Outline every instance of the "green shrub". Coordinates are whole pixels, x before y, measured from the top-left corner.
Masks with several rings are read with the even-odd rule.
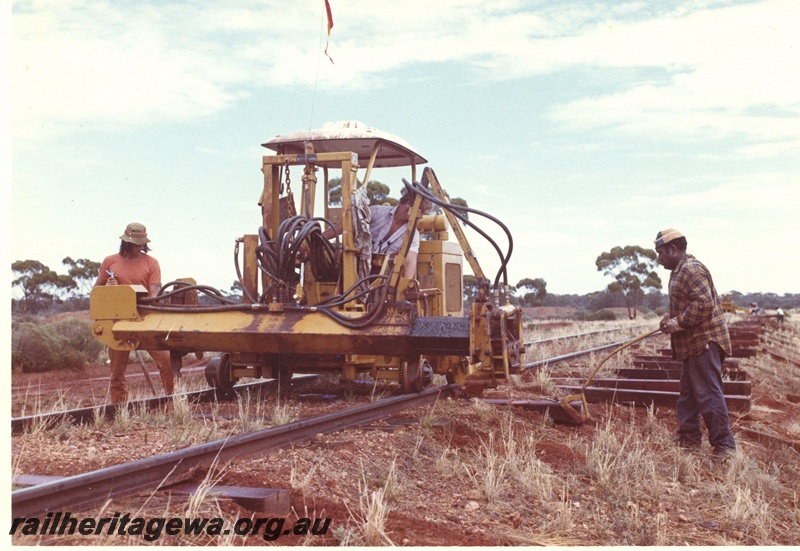
[[[588,321],[612,321],[617,319],[616,314],[609,310],[603,309],[598,311],[587,314],[585,318]]]
[[[97,360],[100,355],[104,350],[105,346],[93,336],[91,330],[93,324],[89,321],[80,319],[72,318],[49,324],[45,327],[51,328],[58,334],[68,339],[70,348],[78,351],[84,355],[86,362],[92,362]]]
[[[12,369],[22,373],[41,372],[57,369],[83,369],[88,362],[96,360],[103,349],[103,345],[91,336],[91,322],[74,319],[41,326],[28,322],[17,324],[12,331]]]

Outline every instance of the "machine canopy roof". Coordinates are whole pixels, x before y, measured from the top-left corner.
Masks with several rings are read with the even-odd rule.
[[[428,161],[417,153],[410,144],[393,134],[370,127],[357,121],[328,122],[320,129],[292,133],[275,137],[261,145],[280,154],[304,154],[304,142],[311,142],[316,153],[351,151],[357,153],[360,159],[368,160],[376,143],[380,144],[374,167],[392,167],[407,166],[413,163],[419,165]]]

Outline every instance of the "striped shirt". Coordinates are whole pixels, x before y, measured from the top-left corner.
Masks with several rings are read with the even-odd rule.
[[[709,270],[692,255],[685,255],[670,274],[669,289],[670,317],[677,317],[678,323],[683,330],[671,334],[672,355],[674,359],[683,360],[701,354],[710,342],[716,342],[727,355],[731,355],[731,342],[725,318]]]
[[[390,229],[394,218],[394,214],[397,208],[396,206],[392,207],[379,205],[373,205],[369,207],[371,215],[370,228],[372,235],[372,252],[382,254],[397,254],[399,251],[408,226],[403,225],[395,231],[392,235],[387,235]],[[419,250],[419,243],[420,241],[419,232],[415,229],[409,252],[417,253]]]

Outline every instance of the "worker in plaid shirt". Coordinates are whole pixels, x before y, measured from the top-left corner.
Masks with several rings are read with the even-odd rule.
[[[671,271],[669,285],[669,313],[661,320],[660,329],[671,336],[673,358],[681,360],[683,365],[680,381],[680,396],[677,403],[678,431],[678,444],[689,449],[699,448],[702,442],[701,416],[706,426],[715,458],[723,459],[736,449],[723,390],[721,367],[726,355],[731,355],[731,344],[728,329],[710,273],[706,267],[694,257],[686,253],[687,239],[678,231],[670,228],[657,233],[655,245],[659,263]]]

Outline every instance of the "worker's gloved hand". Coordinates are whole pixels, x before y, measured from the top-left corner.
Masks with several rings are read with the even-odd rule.
[[[677,332],[683,330],[678,323],[678,318],[670,318],[669,316],[665,316],[660,323],[660,328],[663,333],[669,334]]]

